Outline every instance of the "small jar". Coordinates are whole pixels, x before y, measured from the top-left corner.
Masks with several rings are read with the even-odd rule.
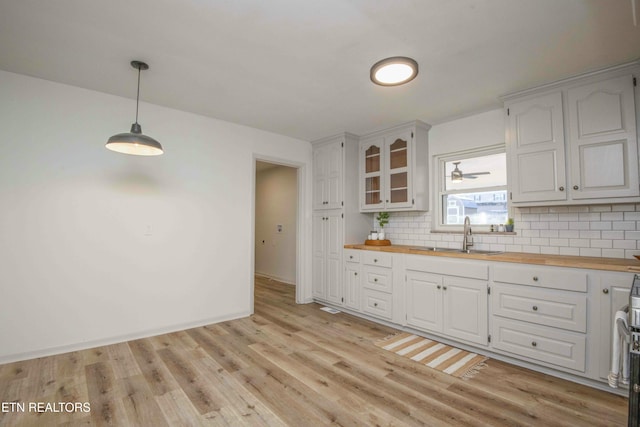
[[[371,240],[378,240],[378,233],[376,232],[372,232],[371,235]]]
[[[504,224],[500,224],[498,227],[498,231],[500,232],[504,232],[505,231],[504,226]]]

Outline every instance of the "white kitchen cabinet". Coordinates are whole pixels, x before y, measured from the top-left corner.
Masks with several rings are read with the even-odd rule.
[[[430,126],[418,121],[362,137],[360,143],[359,167],[360,173],[359,179],[360,185],[360,210],[364,212],[387,211],[428,210],[428,158],[427,135]]]
[[[529,99],[509,103],[507,110],[507,147],[511,197],[512,203],[540,201],[567,200],[565,176],[565,144],[562,99],[562,92],[554,92]]]
[[[394,289],[393,276],[393,255],[387,253],[364,251],[361,256],[361,268],[362,276],[361,280],[362,290],[362,310],[367,314],[389,320],[393,319],[393,296]]]
[[[314,297],[336,304],[341,304],[343,296],[342,275],[343,231],[343,220],[341,212],[333,210],[324,212],[314,212],[313,217],[313,239],[312,243],[313,251],[313,270],[312,293]]]
[[[568,89],[568,97],[570,136],[569,140],[572,189],[571,195],[574,200],[619,197],[636,197],[640,195],[638,172],[638,161],[633,76],[626,75]]]
[[[513,265],[500,263],[493,266],[493,284],[491,288],[491,327],[492,347],[497,350],[555,366],[581,372],[586,371],[587,309],[588,276],[585,270],[528,265]]]
[[[640,119],[635,107],[635,100],[638,90],[635,86],[636,78],[640,73],[640,66],[637,62],[632,64],[573,78],[505,97],[506,142],[508,165],[508,184],[511,203],[516,206],[538,206],[630,202],[640,201],[637,123]]]
[[[599,358],[598,371],[598,377],[606,381],[610,371],[611,365],[612,344],[613,334],[613,322],[616,311],[620,310],[629,304],[629,296],[634,274],[630,273],[602,273],[597,276],[597,285],[594,297],[599,310],[599,317],[596,321],[600,339],[599,337],[597,348]]]
[[[312,142],[313,154],[313,193],[312,246],[313,250],[312,265],[312,297],[319,301],[342,305],[345,294],[344,272],[342,261],[344,244],[363,242],[372,225],[370,216],[360,213],[358,203],[358,172],[355,166],[358,161],[358,138],[347,133]]]
[[[343,200],[343,158],[344,142],[342,138],[336,138],[327,143],[318,146],[313,152],[313,209],[338,209],[342,206]]]
[[[486,345],[488,340],[488,324],[487,265],[476,264],[468,270],[465,263],[420,256],[406,256],[406,320],[407,324],[418,329],[477,344]],[[479,278],[460,277],[460,275],[472,275]]]
[[[359,311],[361,307],[361,280],[360,257],[359,251],[346,249],[344,253],[345,262],[344,299],[344,306],[353,310]]]
[[[419,329],[478,344],[486,345],[488,336],[487,297],[487,281],[450,276],[445,276],[417,271],[407,271],[407,324]]]

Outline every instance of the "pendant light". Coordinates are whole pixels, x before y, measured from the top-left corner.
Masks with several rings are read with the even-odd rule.
[[[160,143],[154,139],[143,134],[141,127],[138,123],[139,95],[140,91],[140,78],[141,70],[145,70],[150,69],[148,65],[141,61],[133,60],[130,65],[138,70],[138,80],[136,106],[136,121],[132,124],[130,132],[118,134],[110,137],[105,146],[110,150],[126,154],[146,156],[154,156],[163,154],[163,149]]]

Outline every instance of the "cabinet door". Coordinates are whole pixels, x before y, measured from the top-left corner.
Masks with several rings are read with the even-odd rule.
[[[335,212],[325,214],[325,218],[328,218],[324,221],[326,248],[326,299],[331,302],[337,304],[342,304],[343,300],[342,261],[343,246],[342,233],[343,221],[342,223],[341,213]]]
[[[325,209],[328,190],[327,188],[328,150],[326,146],[323,146],[313,149],[313,209]]]
[[[598,348],[600,353],[598,371],[600,378],[607,379],[611,366],[611,362],[613,331],[613,320],[616,312],[629,304],[630,289],[633,281],[633,274],[609,275],[603,274],[600,278],[600,284],[598,292],[595,297],[600,309],[599,329],[600,335],[600,342]]]
[[[326,201],[325,208],[330,209],[334,209],[341,208],[343,199],[342,188],[343,190],[343,145],[341,140],[340,140],[333,143],[327,147],[326,166]]]
[[[314,213],[312,220],[312,293],[313,297],[324,299],[326,296],[325,280],[326,272],[326,250],[325,215],[323,211],[318,213]]]
[[[442,280],[442,276],[428,273],[413,271],[407,271],[406,301],[407,313],[407,324],[417,328],[429,331],[442,332],[443,328]]]
[[[566,200],[566,186],[565,157],[562,100],[561,91],[534,98],[508,104],[508,125],[507,144],[508,164],[511,192],[511,199],[514,203],[521,202]]]
[[[360,310],[360,294],[361,296],[360,287],[360,267],[359,263],[347,262],[345,264],[345,276],[344,303],[346,307],[356,310]]]
[[[574,88],[568,90],[568,101],[570,132],[570,158],[572,186],[572,199],[589,199],[619,197],[633,197],[639,195],[637,145],[633,77],[628,75]]]
[[[443,332],[452,337],[483,345],[488,344],[488,305],[487,282],[480,280],[445,276],[443,280],[444,312]]]
[[[372,141],[365,143],[360,146],[360,155],[361,159],[360,170],[361,189],[360,194],[361,199],[360,208],[364,211],[377,211],[384,207],[383,190],[384,186],[382,169],[384,164],[383,160],[384,140],[381,138],[377,138]]]
[[[387,185],[385,189],[385,205],[387,209],[407,208],[412,206],[412,196],[411,179],[412,173],[411,169],[412,153],[412,131],[404,131],[404,132],[386,137],[384,146],[385,152],[385,182]]]

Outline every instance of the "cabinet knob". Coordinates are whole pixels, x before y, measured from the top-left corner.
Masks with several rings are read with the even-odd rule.
[[[353,259],[353,256],[351,255],[348,257],[351,259]]]
[[[579,186],[575,185],[573,187],[574,190],[578,190],[579,188]]]
[[[532,307],[533,311],[537,311],[538,309],[538,307],[536,306],[534,306]]]
[[[437,289],[441,289],[441,286],[439,285],[437,285]]]
[[[376,278],[374,278],[374,282],[376,282],[377,284],[378,280],[377,278]]]
[[[445,290],[446,292],[447,288],[446,286],[445,286],[443,286],[443,290]]]
[[[537,282],[538,281],[538,277],[537,276],[533,276],[533,281]]]
[[[359,273],[355,272],[354,275],[357,276],[358,274]]]
[[[376,263],[379,261],[376,259],[374,259],[374,262]]]
[[[378,305],[377,301],[375,304],[374,302],[374,307],[377,307]]]
[[[605,288],[605,290],[604,288],[602,292],[605,294],[608,294],[609,292],[608,288]]]
[[[560,186],[559,189],[559,191],[563,191],[566,189],[562,186]]]
[[[386,203],[389,203],[389,200],[386,200]]]
[[[537,342],[534,341],[530,344],[534,347],[537,347]]]

